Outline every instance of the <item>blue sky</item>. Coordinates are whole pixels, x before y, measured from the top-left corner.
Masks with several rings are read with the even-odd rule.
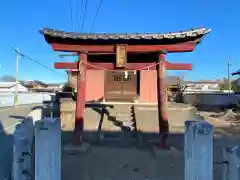
[[[211,79],[221,78],[227,75],[227,59],[231,57],[231,71],[237,70],[240,66],[239,56],[240,54],[240,46],[238,45],[240,41],[240,22],[239,17],[240,1],[236,0],[221,1],[213,0],[174,0],[170,1],[152,0],[103,0],[101,8],[94,27],[94,32],[125,32],[132,33],[136,32],[140,33],[145,32],[168,32],[200,27],[212,28],[211,33],[206,36],[194,52],[188,53],[168,54],[167,59],[172,62],[181,62],[192,63],[194,68],[192,71],[173,71],[167,73],[169,74],[180,75],[190,80]],[[15,47],[19,47],[20,51],[28,55],[46,65],[52,68],[55,61],[72,61],[72,58],[63,59],[59,59],[57,55],[45,41],[38,31],[45,27],[53,28],[68,31],[72,31],[72,22],[81,26],[81,22],[77,21],[77,0],[72,0],[73,14],[73,22],[70,18],[70,0],[27,0],[21,1],[13,0],[4,1],[0,1],[0,20],[1,24],[0,33],[0,39]],[[55,73],[38,65],[24,59],[20,59],[19,64],[19,75],[21,79],[36,79],[51,82],[58,82],[63,81],[67,78],[62,70],[56,70],[61,73]],[[0,76],[5,74],[14,75],[15,69],[14,65],[15,61],[15,53],[0,43],[0,63],[2,66],[0,69]],[[88,0],[88,5],[86,18],[83,31],[89,32],[100,0]],[[81,7],[78,10],[80,16]]]

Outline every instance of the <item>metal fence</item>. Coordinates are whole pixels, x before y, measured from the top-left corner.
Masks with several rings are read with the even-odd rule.
[[[47,93],[19,93],[17,96],[16,101],[17,105],[21,105],[34,104],[41,103],[45,101],[51,101],[53,96],[53,94]],[[3,107],[15,106],[14,105],[14,94],[12,93],[0,93],[0,108]]]
[[[237,103],[237,100],[240,100],[240,94],[236,94],[218,93],[187,93],[183,95],[183,102],[189,104],[197,105],[214,106],[223,106],[232,105]]]

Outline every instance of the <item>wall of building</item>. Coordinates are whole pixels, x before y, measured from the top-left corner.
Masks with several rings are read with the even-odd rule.
[[[0,92],[14,92],[16,87],[14,87],[17,85],[13,85],[15,86],[8,87],[3,88],[3,87],[0,88]],[[20,84],[18,84],[18,91],[21,92],[27,92],[28,90],[28,89]]]
[[[145,103],[153,103],[157,102],[157,71],[155,70],[142,70],[140,73],[140,94],[139,101]]]
[[[34,104],[43,103],[45,101],[51,101],[54,94],[46,93],[37,93],[27,92],[25,93],[20,93],[18,94],[17,103],[19,105],[23,105]],[[6,93],[0,92],[0,108],[5,107],[14,106],[14,93]]]
[[[218,83],[198,83],[192,84],[188,83],[185,85],[190,86],[185,89],[186,92],[199,91],[220,91],[220,88]]]
[[[148,103],[152,103],[157,102],[157,83],[156,85],[157,78],[157,74],[156,70],[152,70],[148,71],[149,70],[144,70],[140,72],[140,94],[139,101],[141,102]],[[87,70],[86,77],[86,100],[89,101],[96,101],[104,97],[104,81],[105,77],[104,74],[104,70]],[[73,81],[76,81],[76,77],[75,77]]]
[[[96,101],[104,97],[104,70],[87,70],[86,77],[86,100],[89,101]]]

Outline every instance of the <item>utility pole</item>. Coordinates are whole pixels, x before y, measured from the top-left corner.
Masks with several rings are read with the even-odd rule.
[[[231,92],[231,84],[230,71],[230,58],[228,61],[228,85],[229,95]]]
[[[16,70],[15,75],[15,85],[14,100],[14,107],[16,108],[17,107],[18,99],[18,71],[19,61],[18,63],[19,59],[19,49],[18,48],[15,50],[16,54],[16,63],[15,61],[16,65],[16,69],[14,70]]]

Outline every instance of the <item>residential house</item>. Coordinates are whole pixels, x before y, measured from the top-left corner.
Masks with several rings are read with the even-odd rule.
[[[47,85],[47,89],[54,91],[59,91],[62,87],[63,86],[62,83],[48,83]]]
[[[181,86],[183,82],[183,80],[178,76],[168,76],[166,79],[167,87],[170,88],[177,88],[181,87]]]
[[[220,91],[220,89],[219,82],[217,81],[205,80],[201,80],[203,81],[184,81],[184,83],[186,87],[185,92],[208,92],[215,91],[213,92]]]
[[[23,85],[19,82],[17,85],[16,82],[0,82],[0,91],[1,93],[5,92],[3,93],[8,92],[9,94],[9,92],[13,93],[11,92],[15,92],[16,87],[19,93],[20,92],[28,92],[28,88]]]
[[[22,81],[22,84],[30,90],[28,91],[37,91],[47,88],[47,84],[41,81],[33,80],[29,80],[25,81]]]

